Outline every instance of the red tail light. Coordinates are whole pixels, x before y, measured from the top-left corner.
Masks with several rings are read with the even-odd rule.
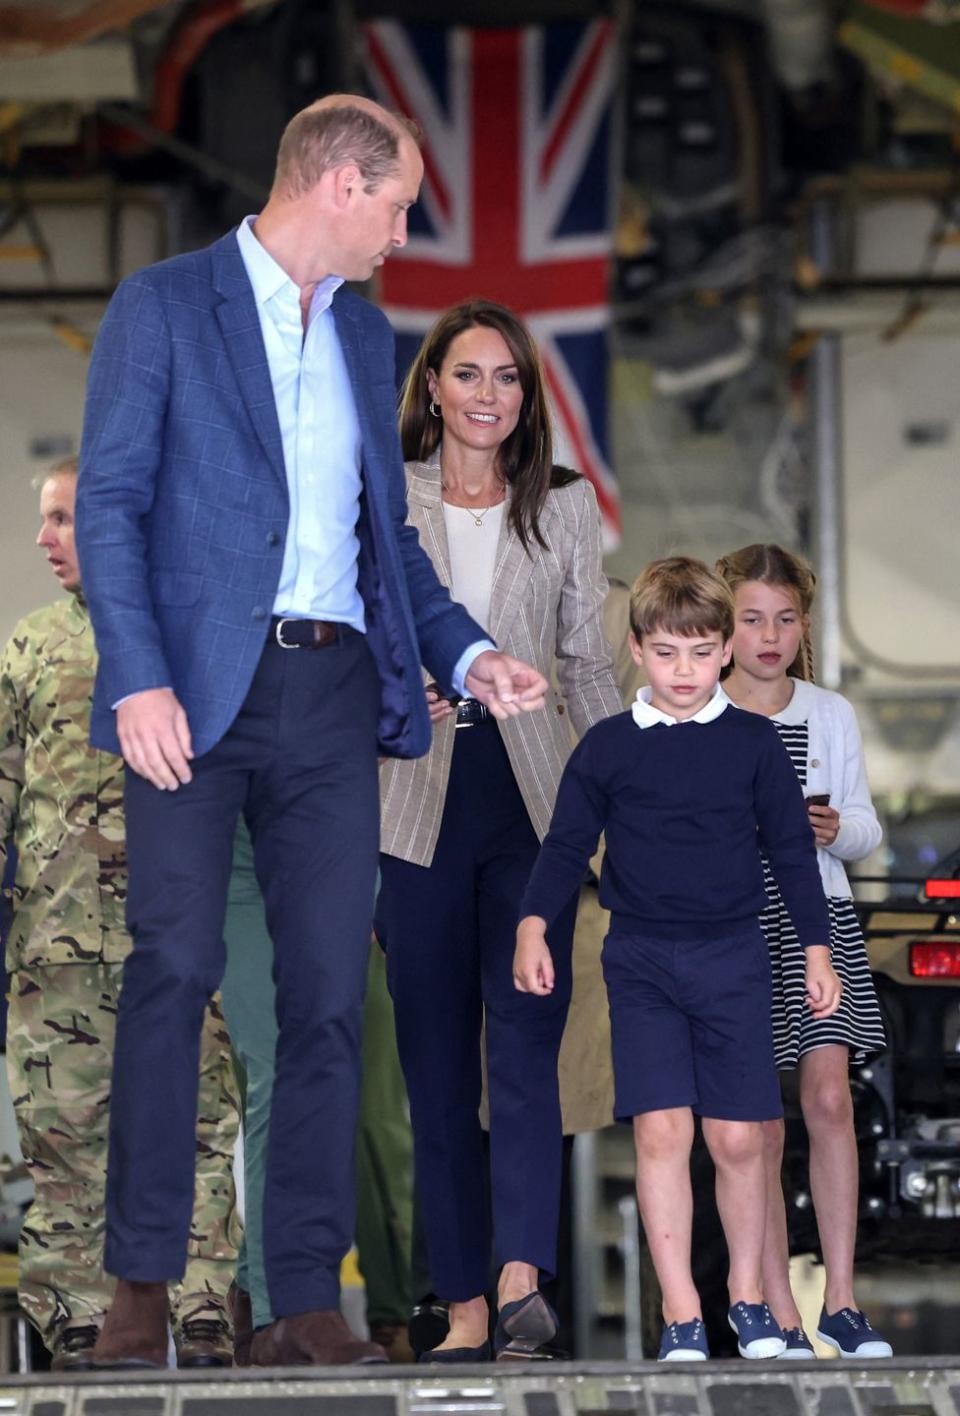
[[[910,972],[914,977],[960,980],[960,940],[927,940],[912,942],[910,946]]]
[[[925,883],[924,890],[928,899],[944,899],[955,898],[960,899],[960,879],[928,879]]]

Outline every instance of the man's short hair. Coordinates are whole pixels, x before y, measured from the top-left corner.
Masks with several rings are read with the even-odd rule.
[[[312,189],[325,172],[352,163],[356,164],[368,194],[376,191],[384,180],[399,171],[399,150],[401,138],[406,135],[418,143],[419,130],[400,115],[391,115],[393,122],[382,120],[366,107],[345,102],[330,105],[314,104],[295,115],[286,126],[279,145],[273,186],[285,196],[299,197]]]
[[[38,491],[53,477],[64,475],[79,476],[79,459],[75,454],[60,460],[31,478],[31,486]]]
[[[630,613],[631,628],[638,641],[655,631],[686,637],[720,632],[725,641],[732,637],[734,626],[734,603],[732,595],[724,580],[703,562],[694,558],[678,556],[657,560],[648,565],[634,584],[631,594]]]

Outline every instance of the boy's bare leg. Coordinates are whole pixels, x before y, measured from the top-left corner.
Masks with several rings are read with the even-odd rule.
[[[764,1297],[778,1324],[785,1330],[802,1327],[802,1319],[796,1304],[789,1281],[789,1251],[785,1207],[782,1183],[782,1164],[785,1130],[783,1120],[762,1123],[765,1168],[767,1189],[767,1205],[762,1266],[762,1284]]]
[[[700,1300],[691,1275],[691,1243],[693,1200],[690,1173],[690,1155],[694,1132],[693,1116],[689,1108],[674,1108],[646,1113],[634,1117],[634,1134],[637,1162],[637,1197],[648,1245],[661,1288],[663,1317],[666,1323],[689,1322],[702,1315]]]
[[[728,1287],[731,1305],[740,1302],[755,1304],[763,1301],[761,1274],[765,1227],[767,1177],[764,1162],[762,1123],[703,1118],[704,1137],[716,1167],[716,1195],[718,1209],[727,1243],[730,1261]]]
[[[811,1190],[825,1267],[824,1305],[830,1314],[844,1307],[856,1308],[853,1286],[853,1267],[857,1223],[859,1166],[853,1122],[853,1112],[848,1073],[849,1054],[846,1046],[833,1044],[809,1052],[800,1059],[800,1098],[809,1140],[809,1163]]]

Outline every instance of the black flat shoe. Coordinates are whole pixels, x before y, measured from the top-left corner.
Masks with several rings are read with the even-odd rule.
[[[553,1340],[559,1328],[557,1316],[551,1306],[538,1290],[518,1300],[506,1304],[499,1310],[494,1339],[494,1348],[497,1360],[512,1359],[528,1360],[537,1356],[537,1350]]]
[[[417,1356],[438,1346],[446,1339],[449,1329],[449,1304],[438,1299],[433,1294],[428,1294],[415,1305],[408,1321],[408,1336],[410,1344]]]
[[[489,1362],[491,1358],[491,1350],[489,1340],[477,1347],[461,1347],[445,1349],[434,1349],[420,1353],[417,1364],[436,1364],[440,1365],[455,1364],[463,1365]]]

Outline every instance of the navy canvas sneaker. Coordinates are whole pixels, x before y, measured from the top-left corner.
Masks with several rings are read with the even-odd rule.
[[[786,1349],[786,1343],[781,1328],[776,1324],[766,1303],[750,1304],[741,1301],[729,1308],[728,1319],[731,1329],[737,1334],[739,1354],[749,1360],[780,1357]]]
[[[705,1361],[709,1355],[705,1329],[702,1321],[699,1317],[689,1322],[664,1324],[657,1361],[663,1362],[678,1361]]]
[[[815,1360],[817,1355],[809,1338],[802,1327],[797,1327],[790,1329],[783,1329],[783,1337],[786,1345],[784,1350],[780,1355],[780,1359],[796,1359]]]
[[[892,1357],[893,1347],[876,1332],[863,1312],[846,1307],[831,1315],[823,1307],[821,1313],[816,1334],[818,1338],[836,1350],[841,1357],[865,1359]]]

